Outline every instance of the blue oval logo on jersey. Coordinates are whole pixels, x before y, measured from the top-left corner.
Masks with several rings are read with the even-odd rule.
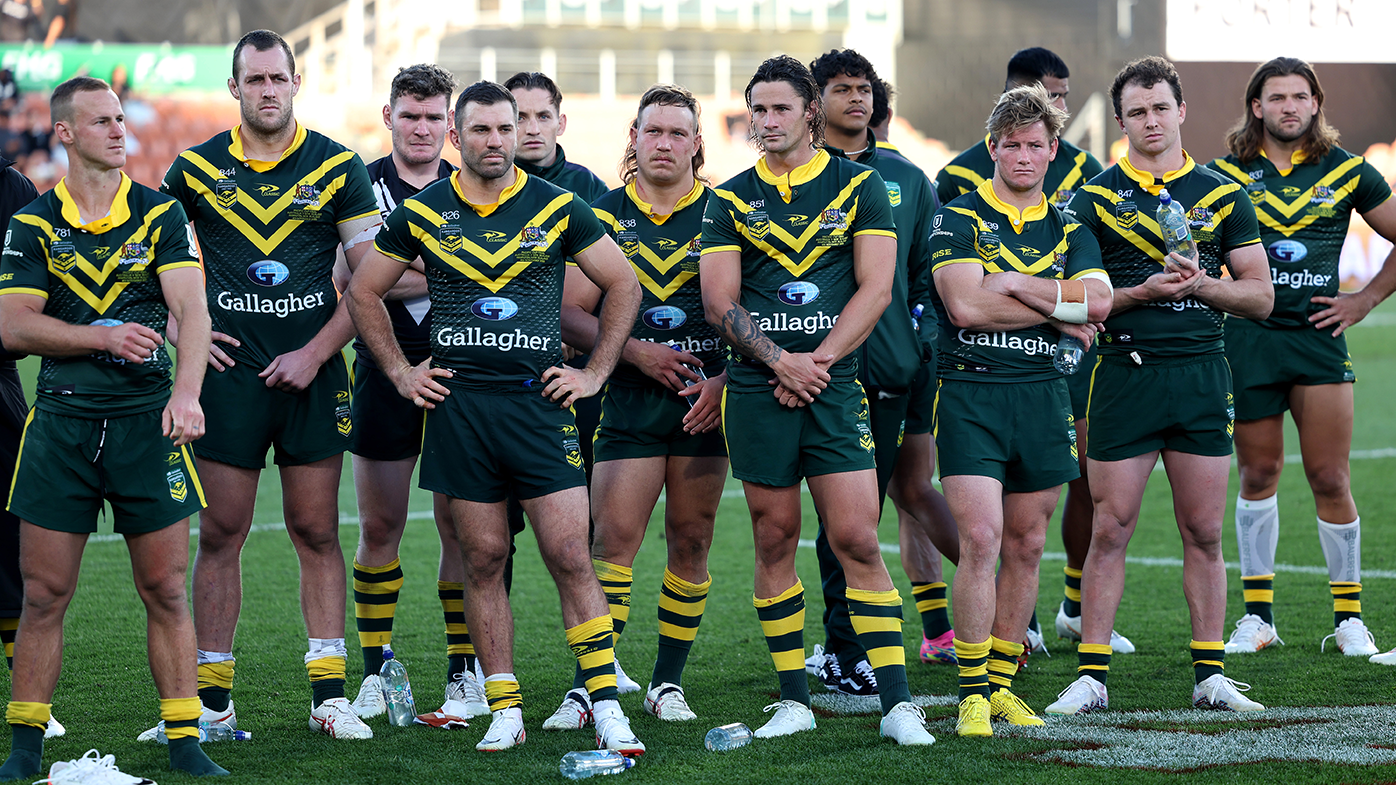
[[[102,318],[96,320],[91,323],[92,326],[98,326],[111,327],[120,326],[124,323],[119,320],[106,318]]]
[[[794,281],[782,285],[778,290],[778,298],[786,304],[798,306],[807,305],[815,301],[820,293],[819,288],[813,283],[802,281]]]
[[[490,321],[502,321],[513,317],[518,311],[518,307],[514,301],[503,297],[485,297],[477,300],[471,306],[472,313],[478,317]]]
[[[665,305],[655,307],[645,311],[642,318],[646,325],[657,330],[668,330],[675,329],[686,323],[687,315],[682,309],[672,306]]]
[[[1299,262],[1307,256],[1307,248],[1302,242],[1291,240],[1280,240],[1271,244],[1268,248],[1269,255],[1277,261],[1288,263]]]
[[[247,269],[247,276],[252,283],[266,287],[273,287],[285,282],[289,277],[289,269],[282,263],[272,260],[263,260],[252,264]]]

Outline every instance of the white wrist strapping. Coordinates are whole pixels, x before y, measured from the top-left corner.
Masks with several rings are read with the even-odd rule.
[[[383,225],[379,223],[371,226],[363,230],[343,245],[346,251],[364,242],[372,242]]]
[[[1056,305],[1051,317],[1062,322],[1074,324],[1085,324],[1088,318],[1087,296],[1084,282],[1078,281],[1057,281]]]

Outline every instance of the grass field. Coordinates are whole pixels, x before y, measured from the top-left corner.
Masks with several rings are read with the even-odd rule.
[[[1276,709],[1236,724],[1223,715],[1146,710],[1187,710],[1191,692],[1187,614],[1181,589],[1181,550],[1162,473],[1148,488],[1117,628],[1134,640],[1140,653],[1115,657],[1110,682],[1112,712],[1091,723],[1053,718],[1041,733],[963,741],[953,734],[953,707],[939,704],[926,709],[937,743],[929,749],[902,750],[877,737],[877,716],[822,713],[818,730],[717,755],[703,750],[702,736],[711,726],[740,720],[758,726],[778,686],[751,603],[752,546],[747,511],[734,481],[720,510],[711,561],[713,588],[684,684],[699,721],[665,725],[642,713],[639,694],[621,700],[649,751],[624,778],[636,782],[1018,782],[1213,782],[1224,764],[1228,782],[1368,783],[1396,781],[1396,670],[1319,650],[1319,640],[1332,630],[1331,604],[1308,491],[1298,464],[1284,474],[1280,497],[1282,528],[1276,580],[1277,623],[1288,645],[1256,655],[1228,657],[1227,675],[1254,685],[1251,696]],[[260,490],[256,523],[243,557],[245,601],[235,652],[239,660],[234,695],[241,727],[254,732],[251,742],[210,745],[207,750],[241,782],[335,783],[560,781],[556,763],[566,751],[592,747],[591,730],[551,734],[538,729],[570,681],[574,661],[564,644],[557,597],[528,532],[521,537],[513,594],[517,628],[516,668],[525,698],[526,745],[511,752],[488,756],[473,751],[488,722],[460,731],[388,727],[385,717],[373,721],[375,740],[336,743],[307,729],[309,692],[302,660],[306,640],[297,603],[297,565],[281,521],[276,474],[266,473]],[[121,769],[169,783],[185,780],[167,771],[165,748],[133,740],[157,719],[157,701],[145,661],[143,612],[131,584],[128,558],[121,542],[100,536],[88,546],[78,595],[68,615],[65,667],[53,705],[69,734],[46,745],[45,761],[75,758],[91,747],[115,754]],[[1396,383],[1396,308],[1384,307],[1348,335],[1359,378],[1352,483],[1364,521],[1364,604],[1366,620],[1383,650],[1396,644],[1396,486],[1396,417],[1387,406]],[[434,586],[438,548],[427,494],[417,491],[401,557],[407,581],[399,601],[394,646],[409,668],[422,712],[438,706],[444,681],[443,624]],[[1039,605],[1052,657],[1034,656],[1016,692],[1040,712],[1075,676],[1074,648],[1053,635],[1051,620],[1061,595],[1063,557],[1054,519],[1043,566]],[[662,507],[636,564],[632,617],[617,651],[628,672],[643,683],[653,661],[657,627],[655,610],[663,568]],[[920,623],[909,605],[905,626],[911,686],[916,695],[949,696],[956,688],[954,668],[922,665],[915,658]],[[822,639],[814,551],[803,548],[798,563],[808,591],[806,649]],[[348,563],[356,540],[354,497],[347,459],[341,497],[342,543]],[[361,676],[351,607],[346,610],[352,695]],[[1238,573],[1230,570],[1228,623],[1242,613]],[[887,564],[905,598],[910,587],[893,552]],[[893,549],[896,542],[895,517],[885,515],[880,537]],[[1237,558],[1228,511],[1225,548],[1229,562]],[[812,511],[807,509],[805,537],[814,536]],[[1286,453],[1299,452],[1291,429]]]

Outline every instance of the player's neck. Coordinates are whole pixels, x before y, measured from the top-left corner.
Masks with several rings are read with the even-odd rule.
[[[249,160],[277,162],[294,141],[299,127],[298,123],[293,119],[285,128],[271,135],[261,133],[245,122],[238,127],[244,155]]]
[[[991,186],[996,197],[1004,203],[1017,209],[1020,213],[1038,205],[1042,203],[1043,195],[1040,182],[1031,190],[1019,192],[1009,187],[1005,181],[996,174],[991,181]]]
[[[787,174],[812,160],[816,152],[810,145],[807,136],[797,144],[782,153],[766,152],[764,158],[767,167],[771,173],[778,176]]]
[[[866,129],[854,130],[838,129],[831,124],[826,127],[825,145],[837,149],[855,161],[867,152],[870,145]]]
[[[1292,155],[1295,151],[1302,149],[1308,135],[1302,136],[1290,142],[1286,142],[1276,139],[1267,132],[1263,134],[1261,147],[1267,158],[1278,168],[1284,170],[1291,167]]]
[[[516,182],[518,175],[517,171],[512,165],[507,173],[501,177],[490,179],[482,178],[467,167],[460,168],[456,174],[458,184],[467,201],[473,205],[488,205],[497,203],[502,193]]]
[[[1180,139],[1177,143],[1165,150],[1155,155],[1142,151],[1130,146],[1127,154],[1130,164],[1134,169],[1152,174],[1156,177],[1162,178],[1165,174],[1181,170],[1187,161]]]
[[[437,180],[441,160],[439,156],[427,163],[421,164],[413,164],[406,162],[395,149],[392,155],[392,160],[398,175],[399,179],[420,190],[424,188]]]
[[[687,178],[682,178],[672,184],[663,184],[650,181],[641,173],[637,173],[636,184],[636,189],[641,199],[650,204],[653,213],[661,215],[668,215],[673,213],[679,201],[693,190],[694,179],[690,171]]]
[[[65,178],[66,186],[69,194],[78,208],[79,214],[84,223],[90,223],[108,215],[117,192],[121,184],[121,170],[96,166],[82,161],[80,157],[71,154],[70,160],[74,162]]]

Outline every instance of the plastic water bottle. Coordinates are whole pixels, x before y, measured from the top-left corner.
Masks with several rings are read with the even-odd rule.
[[[390,724],[397,726],[411,726],[417,713],[411,687],[403,664],[395,658],[391,649],[384,647],[383,652],[384,662],[380,674],[383,689],[386,697]]]
[[[1196,245],[1192,237],[1184,209],[1180,204],[1173,200],[1166,188],[1161,190],[1159,195],[1160,203],[1155,215],[1168,253],[1177,253],[1183,257],[1196,260],[1198,257]]]
[[[569,779],[578,780],[601,775],[621,773],[634,765],[634,760],[614,750],[591,750],[578,752],[570,752],[563,756],[559,768],[562,775]]]
[[[226,723],[221,721],[212,723],[204,722],[199,722],[199,742],[243,741],[250,740],[252,735],[250,731],[236,730]],[[158,727],[155,738],[158,743],[167,745],[169,740],[165,733],[163,720]]]
[[[708,378],[701,368],[688,363],[681,363],[684,367],[699,377],[699,382],[687,377],[680,377],[686,389]],[[686,402],[691,409],[697,402],[697,396],[687,396]],[[676,351],[682,351],[681,347],[671,344],[670,347]]]
[[[912,310],[911,315],[914,329],[919,331],[921,318],[924,313],[924,306],[921,304],[917,304]]]
[[[740,722],[721,726],[711,729],[706,735],[704,743],[706,748],[710,751],[717,752],[727,751],[745,746],[750,743],[753,737],[751,729],[745,724]]]
[[[1080,340],[1066,333],[1062,333],[1053,356],[1053,366],[1064,375],[1072,375],[1078,371],[1085,352],[1085,347]]]

